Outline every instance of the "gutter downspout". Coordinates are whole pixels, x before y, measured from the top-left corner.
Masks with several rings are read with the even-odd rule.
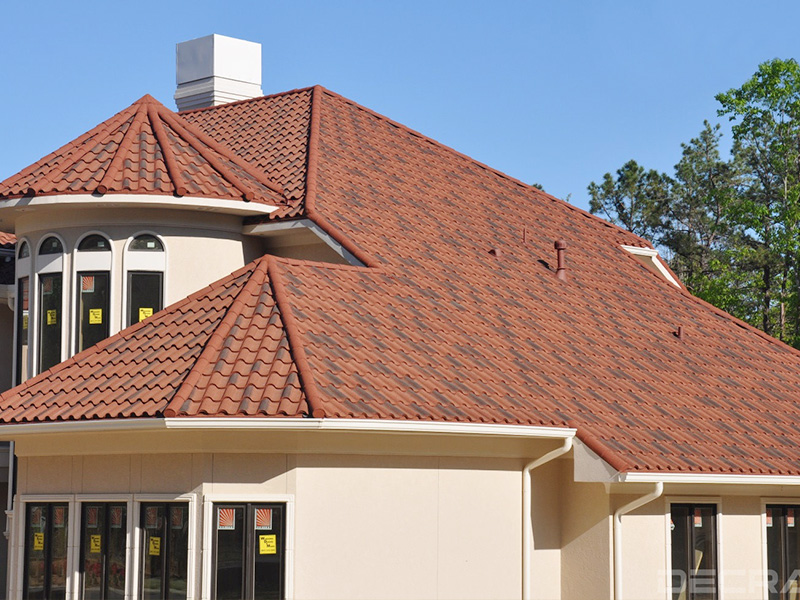
[[[622,516],[656,499],[662,495],[664,486],[663,482],[656,482],[653,491],[621,507],[615,511],[613,524],[614,560],[614,600],[622,600],[622,562],[621,539],[621,520]]]
[[[522,558],[523,567],[522,572],[523,589],[522,600],[531,600],[531,560],[533,541],[532,504],[531,483],[531,471],[566,453],[572,448],[574,436],[565,438],[562,446],[527,464],[523,470],[523,535]]]

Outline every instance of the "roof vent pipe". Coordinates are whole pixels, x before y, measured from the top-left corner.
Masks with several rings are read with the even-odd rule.
[[[224,36],[213,34],[208,36],[180,43],[176,47],[176,77],[177,89],[174,96],[178,109],[182,111],[219,105],[235,101],[258,97],[263,95],[261,87],[261,44]]]
[[[566,263],[565,263],[567,243],[563,240],[558,240],[554,242],[554,247],[557,252],[557,266],[556,277],[565,282],[567,278],[566,273]]]

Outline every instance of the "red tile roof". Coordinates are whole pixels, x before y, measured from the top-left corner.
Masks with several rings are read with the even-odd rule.
[[[264,258],[163,311],[75,356],[0,396],[0,422],[38,422],[149,416],[244,415],[279,416],[307,412],[307,405],[294,364],[290,358],[282,320],[266,277],[268,258]]]
[[[112,194],[116,193],[173,195],[251,201],[273,205],[286,204],[281,187],[269,179],[263,171],[259,171],[165,107],[147,94],[126,109],[24,170],[0,183],[0,199],[57,194]]]
[[[232,135],[231,149],[264,165],[284,164],[281,185],[292,191],[293,214],[308,217],[353,249],[367,266],[359,268],[268,257],[0,397],[0,421],[122,418],[131,415],[229,415],[270,414],[574,426],[583,441],[621,471],[800,474],[800,353],[699,300],[647,270],[619,245],[646,245],[636,237],[319,87],[203,111],[203,127],[212,135]],[[567,240],[567,281],[556,279],[554,240]],[[258,135],[232,134],[234,114],[244,113]],[[292,159],[276,141],[285,125],[292,134]]]
[[[6,247],[13,246],[16,242],[16,235],[7,233],[0,232],[0,247]]]

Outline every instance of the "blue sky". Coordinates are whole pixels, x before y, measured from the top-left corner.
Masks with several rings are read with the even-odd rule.
[[[172,2],[35,2],[6,2],[0,10],[0,141],[0,179],[6,178],[148,93],[173,108],[175,43],[215,32],[262,43],[265,93],[321,84],[528,183],[540,182],[549,192],[587,208],[586,186],[633,157],[646,167],[669,171],[680,157],[680,144],[700,132],[703,119],[716,120],[715,93],[743,84],[761,62],[776,57],[798,57],[800,2],[738,1],[572,1],[526,2],[301,0],[245,2]]]

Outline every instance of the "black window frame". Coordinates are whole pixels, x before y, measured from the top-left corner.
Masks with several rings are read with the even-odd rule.
[[[110,566],[108,558],[111,525],[110,512],[111,507],[122,507],[124,512],[121,528],[125,542],[123,563],[124,567],[123,580],[123,597],[126,593],[128,588],[128,561],[127,535],[129,530],[128,523],[130,516],[128,502],[110,500],[108,501],[84,501],[79,504],[80,519],[78,537],[79,562],[77,575],[79,584],[78,589],[78,599],[83,600],[86,596],[85,584],[86,548],[86,537],[88,529],[86,522],[87,507],[95,506],[102,507],[103,513],[103,523],[101,535],[101,549],[99,553],[102,557],[102,565],[100,600],[109,600],[114,597],[109,591],[109,574]]]
[[[127,272],[127,279],[126,283],[127,287],[126,293],[127,297],[126,302],[126,326],[134,325],[144,319],[134,320],[134,316],[138,317],[140,315],[134,315],[134,303],[133,292],[134,288],[133,281],[134,277],[138,275],[158,276],[159,280],[158,299],[158,303],[153,306],[153,315],[164,308],[164,275],[163,271],[142,270],[131,270]]]
[[[240,508],[244,510],[244,534],[242,544],[244,567],[242,583],[243,595],[241,600],[250,600],[254,599],[255,567],[255,547],[258,542],[255,525],[255,510],[259,508],[279,509],[279,518],[274,522],[276,526],[276,556],[280,577],[278,595],[273,600],[284,600],[286,596],[286,538],[287,504],[282,502],[219,502],[213,504],[212,511],[213,529],[211,555],[211,600],[218,600],[217,576],[218,568],[218,508]]]
[[[38,374],[62,362],[62,351],[64,344],[63,308],[64,304],[64,277],[62,271],[40,273],[37,277],[38,285],[36,310],[39,314],[37,322],[38,330],[37,340],[38,342],[36,367]],[[58,298],[52,309],[45,309],[44,294],[45,280],[53,279],[51,294],[55,294],[56,282],[58,289]],[[46,345],[44,338],[47,332],[46,327],[56,327],[53,331],[57,338],[57,344],[53,344],[50,340]],[[52,325],[48,325],[48,310],[55,310],[55,321]],[[31,326],[29,317],[29,327]]]
[[[719,600],[719,566],[718,545],[719,541],[718,524],[718,505],[713,503],[688,503],[683,502],[670,504],[671,534],[671,550],[670,597],[674,599],[681,598],[688,600]],[[711,553],[709,561],[714,567],[709,574],[706,569],[702,574],[696,573],[700,566],[695,562],[696,556],[694,551],[697,546],[695,519],[697,510],[707,510],[711,509],[711,525],[712,539],[710,543]],[[676,535],[675,530],[682,527],[685,538],[685,544],[683,549],[688,563],[688,571],[678,570],[675,559],[677,548],[675,541]],[[676,573],[684,573],[685,583],[685,595],[681,595],[681,587],[675,587],[675,579]],[[681,523],[676,516],[676,512],[685,511],[686,515]],[[710,592],[708,581],[713,581]],[[701,591],[696,590],[697,586]]]
[[[182,501],[143,501],[139,504],[140,512],[140,529],[139,533],[140,555],[139,573],[137,574],[139,585],[138,598],[143,599],[145,595],[144,583],[146,559],[149,553],[149,545],[147,535],[147,529],[146,524],[148,507],[160,507],[163,512],[163,527],[159,528],[161,533],[159,550],[162,564],[161,587],[161,597],[165,600],[171,600],[179,598],[170,594],[170,578],[172,571],[168,560],[172,554],[171,539],[168,533],[172,526],[170,509],[177,507],[182,508],[184,512],[186,532],[186,554],[184,562],[185,569],[184,578],[188,587],[181,598],[185,600],[188,596],[189,572],[189,547],[192,533],[189,502]]]
[[[110,333],[111,317],[110,311],[111,307],[111,299],[112,281],[111,272],[107,270],[89,270],[77,272],[75,283],[76,287],[75,318],[75,351],[78,353],[109,337]],[[86,345],[83,342],[84,333],[83,330],[84,325],[83,316],[83,306],[82,297],[83,291],[82,278],[87,276],[98,277],[106,277],[106,292],[104,304],[100,307],[102,311],[102,322],[101,324],[104,328],[104,335],[92,344]],[[87,319],[86,326],[91,326]]]
[[[25,507],[24,538],[22,596],[23,600],[46,599],[57,600],[61,598],[66,598],[70,582],[70,576],[68,560],[69,556],[70,530],[70,516],[69,503],[65,501],[54,501],[50,502],[26,502]],[[28,585],[29,581],[29,570],[31,546],[29,533],[32,512],[37,507],[46,511],[44,518],[46,523],[43,538],[44,583],[41,596],[35,595],[31,597]],[[64,511],[64,524],[60,527],[64,528],[66,546],[64,556],[64,586],[63,595],[54,595],[52,587],[53,554],[52,541],[54,537],[55,521],[53,516],[56,506]]]
[[[17,278],[16,319],[15,376],[14,385],[18,385],[28,378],[29,373],[30,351],[30,333],[31,329],[30,308],[31,291],[30,286],[31,279],[29,275]],[[23,373],[23,362],[25,362],[26,367]]]
[[[800,505],[770,503],[765,506],[766,517],[767,570],[768,600],[788,600],[794,597],[800,587]],[[776,550],[779,554],[780,564],[777,571],[771,567],[777,566],[771,563],[773,554],[770,548],[770,529],[780,537],[779,546]],[[790,539],[789,528],[794,528],[796,532],[793,542],[795,558],[795,567],[790,567]],[[795,582],[794,590],[790,590],[791,581]],[[772,576],[773,571],[777,577],[775,582]],[[792,511],[791,518],[789,511]]]

